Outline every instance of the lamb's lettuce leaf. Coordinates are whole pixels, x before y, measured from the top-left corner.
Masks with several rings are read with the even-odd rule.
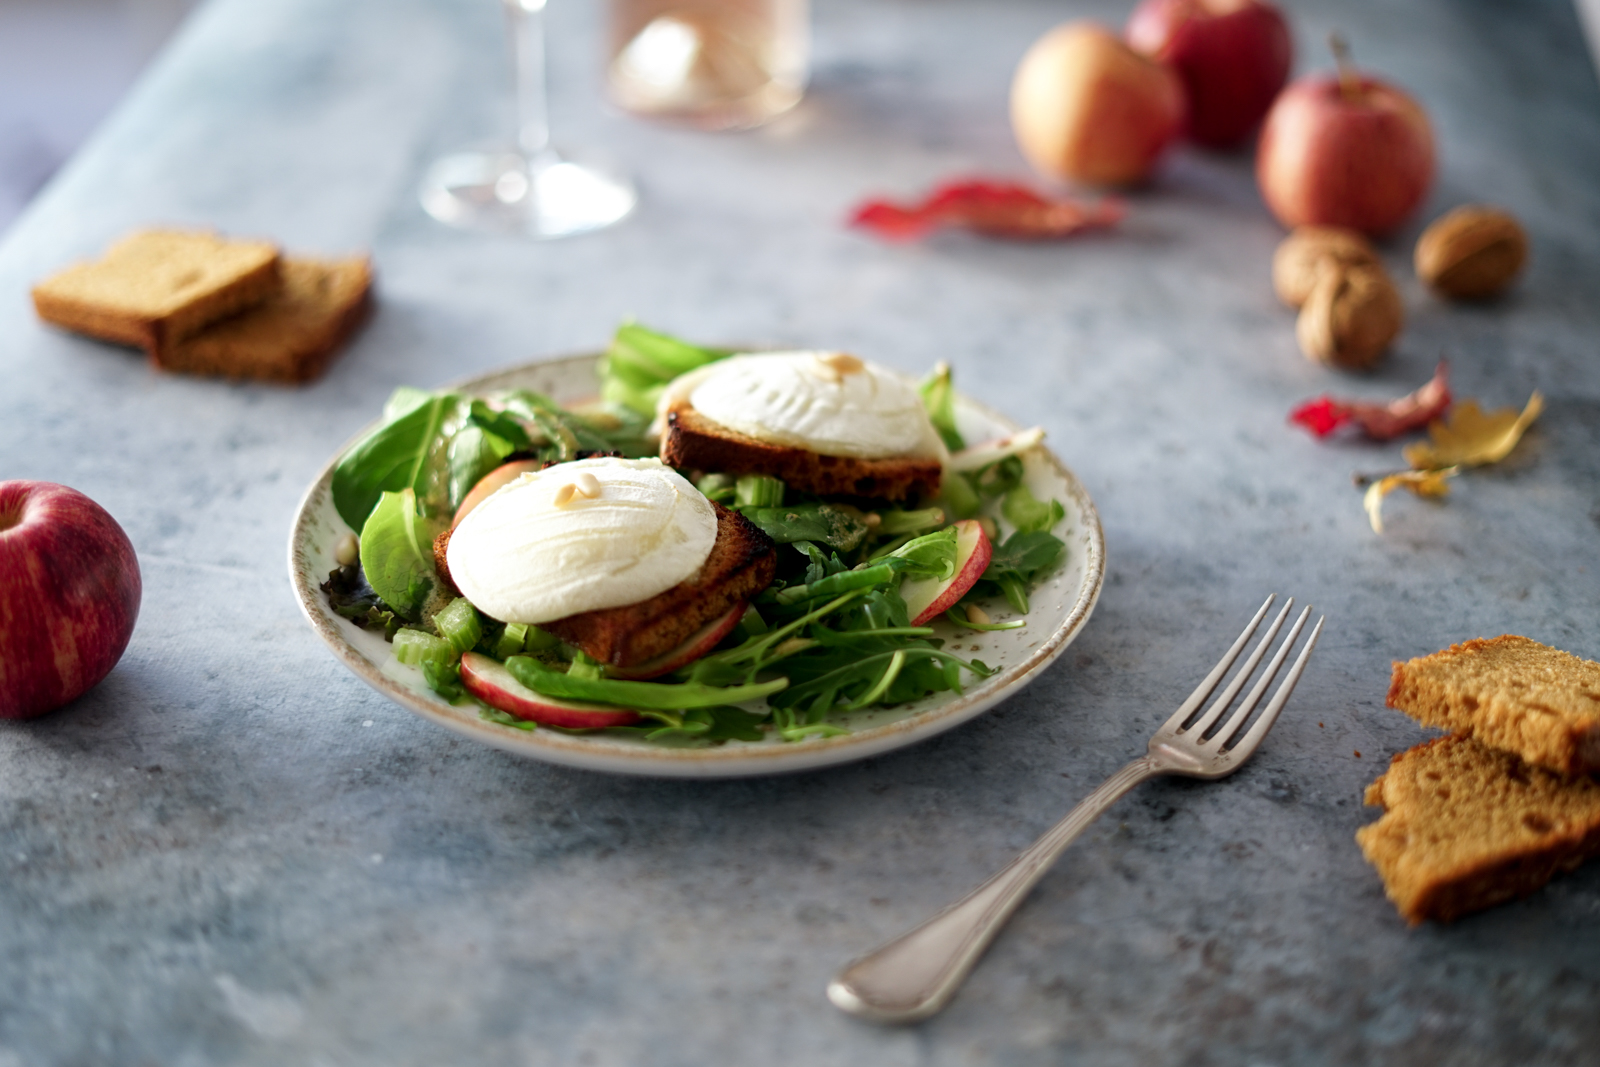
[[[432,552],[432,541],[439,531],[437,525],[419,515],[414,491],[409,487],[397,492],[383,492],[363,527],[360,542],[360,559],[367,580],[382,601],[398,614],[410,620],[418,619],[437,578]]]

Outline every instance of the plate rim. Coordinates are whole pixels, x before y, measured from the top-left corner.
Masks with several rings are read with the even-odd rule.
[[[1040,453],[1066,485],[1080,516],[1088,547],[1083,583],[1071,609],[1047,639],[1021,660],[948,702],[892,722],[833,737],[815,738],[791,745],[721,745],[704,748],[621,746],[598,747],[584,737],[545,729],[523,732],[480,720],[450,715],[388,676],[341,633],[320,597],[320,583],[306,580],[313,568],[301,558],[314,497],[330,485],[333,471],[348,449],[381,422],[381,417],[363,427],[335,452],[300,498],[290,530],[288,561],[291,583],[302,614],[343,665],[374,690],[421,717],[452,732],[523,757],[588,770],[650,777],[725,778],[796,773],[868,758],[941,734],[973,719],[1023,688],[1059,657],[1087,623],[1104,585],[1105,547],[1099,513],[1083,482],[1051,449],[1040,445]],[[561,365],[597,362],[602,353],[590,351],[539,359],[462,379],[439,388],[466,391],[500,389],[499,380]],[[1011,418],[963,394],[962,403],[1015,433],[1020,428]]]

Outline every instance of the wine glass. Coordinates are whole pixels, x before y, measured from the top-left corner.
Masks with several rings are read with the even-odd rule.
[[[544,11],[546,0],[503,0],[513,47],[518,128],[514,146],[497,149],[463,151],[437,159],[425,176],[419,196],[425,211],[443,223],[464,228],[520,233],[537,238],[557,238],[606,228],[628,215],[638,198],[629,179],[564,157],[551,146],[546,89]]]

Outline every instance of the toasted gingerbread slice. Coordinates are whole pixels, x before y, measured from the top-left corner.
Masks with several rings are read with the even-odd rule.
[[[210,232],[152,230],[136,232],[113,245],[99,261],[75,264],[37,284],[31,294],[40,318],[69,330],[116,343],[140,347],[154,355],[220,319],[262,301],[280,288],[278,248],[269,242],[226,239]]]
[[[1489,746],[1515,753],[1528,762],[1569,776],[1600,771],[1600,665],[1520,636],[1505,635],[1489,640],[1471,640],[1431,655],[1395,664],[1386,703],[1425,724],[1471,735]]]
[[[782,479],[790,489],[818,495],[900,502],[938,494],[943,472],[941,462],[935,458],[864,459],[825,455],[804,449],[765,443],[711,421],[684,402],[666,411],[661,454],[663,461],[674,468],[735,474],[760,474]]]
[[[156,353],[155,362],[164,370],[197,375],[303,384],[320,376],[343,345],[365,320],[371,308],[372,269],[367,257],[327,260],[286,257],[281,264],[283,287],[254,307],[221,321]]]
[[[1450,736],[1423,743],[1394,757],[1388,770],[1367,788],[1366,803],[1384,807],[1384,816],[1356,832],[1357,843],[1383,879],[1386,892],[1404,918],[1414,925],[1428,919],[1443,921],[1530,894],[1556,876],[1600,852],[1600,784],[1587,777],[1568,778],[1541,768],[1464,736]]]

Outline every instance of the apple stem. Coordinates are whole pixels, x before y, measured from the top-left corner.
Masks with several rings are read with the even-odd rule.
[[[1335,59],[1343,97],[1352,103],[1360,99],[1360,83],[1352,62],[1348,44],[1342,35],[1336,31],[1329,34],[1329,45]]]

